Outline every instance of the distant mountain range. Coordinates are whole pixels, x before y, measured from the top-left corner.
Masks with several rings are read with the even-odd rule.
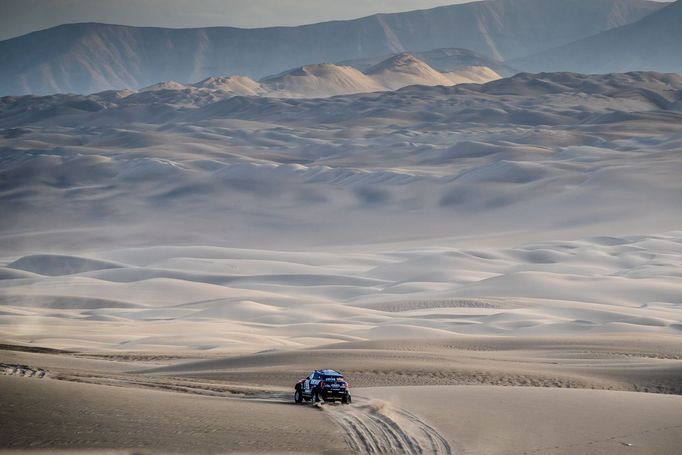
[[[642,0],[489,0],[426,10],[392,14],[380,14],[350,21],[338,21],[295,27],[278,27],[258,29],[219,27],[191,29],[171,29],[100,24],[92,23],[63,25],[0,42],[0,94],[41,94],[63,92],[87,93],[110,89],[138,88],[164,81],[194,82],[213,76],[241,75],[256,79],[297,67],[319,63],[372,58],[409,51],[422,52],[445,48],[464,48],[501,62],[535,54],[635,22],[663,8],[665,4]]]
[[[574,71],[586,73],[602,73],[634,71],[644,69],[653,69],[657,71],[682,73],[682,1],[678,1],[632,24],[621,26],[578,41],[525,58],[516,60],[512,63],[530,71]]]

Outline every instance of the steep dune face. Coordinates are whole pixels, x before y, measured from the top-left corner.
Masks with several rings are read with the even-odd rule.
[[[140,90],[140,92],[150,92],[181,91],[189,96],[209,98],[209,100],[230,95],[241,96],[261,96],[287,98],[311,98],[395,90],[410,85],[424,85],[428,86],[441,85],[448,86],[466,83],[482,83],[499,79],[501,76],[488,67],[466,67],[450,72],[443,73],[434,69],[408,52],[390,57],[364,72],[349,66],[326,64],[309,65],[265,78],[258,82],[244,76],[211,77],[192,85],[181,84],[174,81],[158,83]]]
[[[409,52],[415,57],[440,72],[450,72],[472,67],[487,67],[503,76],[511,76],[519,72],[518,71],[506,65],[501,61],[467,49],[457,48],[442,48],[419,52]],[[342,65],[351,66],[362,71],[366,71],[375,66],[393,57],[396,57],[399,53],[377,56],[366,58],[342,61],[337,64]]]
[[[328,64],[318,64],[305,66],[279,76],[268,78],[263,81],[274,94],[280,94],[307,97],[321,97],[355,93],[372,92],[385,90],[384,86],[361,72],[351,67]]]
[[[619,27],[579,41],[514,61],[519,67],[533,71],[573,71],[589,73],[602,73],[647,70],[682,73],[682,53],[680,47],[682,40],[682,1],[677,1],[665,8],[635,23]]]
[[[362,72],[352,67],[329,64],[311,65],[299,68],[261,81],[263,85],[268,88],[270,96],[301,97],[325,97],[346,94],[396,90],[411,85],[423,85],[430,86],[441,85],[448,86],[465,83],[481,83],[499,79],[499,75],[488,67],[470,67],[451,72],[445,73],[436,70],[409,53],[402,53],[391,57]]]
[[[614,27],[634,22],[662,7],[659,3],[640,0],[497,0],[471,3],[405,13],[378,15],[350,21],[341,21],[295,27],[280,27],[248,30],[225,27],[197,29],[166,29],[97,24],[69,24],[0,42],[0,94],[42,94],[59,92],[86,93],[110,89],[138,88],[169,80],[187,83],[218,74],[237,74],[259,78],[295,67],[320,62],[331,62],[411,51],[456,47],[466,48],[500,60],[525,56],[580,39]]]
[[[450,85],[456,85],[468,83],[474,83],[481,84],[496,80],[501,79],[501,76],[490,68],[483,66],[475,66],[460,69],[456,71],[449,72],[444,74],[450,81]]]
[[[185,85],[175,81],[166,81],[160,82],[140,89],[141,92],[151,91],[166,90],[181,90],[186,88]]]
[[[199,88],[230,93],[243,96],[254,96],[261,95],[267,92],[267,89],[258,82],[250,78],[243,76],[231,76],[227,77],[217,76],[213,76],[194,84],[194,87]]]
[[[201,81],[191,84],[185,84],[174,81],[168,81],[156,83],[138,90],[139,93],[148,92],[175,91],[183,91],[187,93],[205,92],[217,92],[223,95],[228,94],[238,96],[259,96],[269,93],[269,89],[253,79],[243,76],[212,76]]]
[[[499,60],[485,56],[479,53],[471,51],[467,49],[455,48],[447,48],[445,49],[436,49],[429,51],[414,53],[416,57],[425,62],[430,66],[442,72],[450,72],[460,70],[471,67],[486,67],[505,77],[511,76],[517,73],[518,71],[506,65]]]
[[[409,53],[401,53],[382,62],[366,71],[366,73],[391,90],[395,90],[410,85],[452,85],[451,80],[445,75],[435,70]]]

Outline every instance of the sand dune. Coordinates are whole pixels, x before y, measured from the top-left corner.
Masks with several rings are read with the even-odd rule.
[[[352,94],[395,90],[411,85],[424,85],[428,86],[441,85],[449,86],[468,83],[483,83],[498,79],[500,75],[487,66],[467,66],[444,72],[435,69],[407,52],[388,57],[364,71],[345,65],[327,63],[307,65],[264,78],[258,81],[243,76],[211,77],[191,85],[178,83],[174,81],[155,84],[140,90],[140,93],[163,92],[157,96],[165,97],[164,92],[177,91],[185,93],[196,98],[203,97],[210,101],[227,96],[261,96],[287,98],[313,98]]]
[[[53,342],[55,347],[82,348],[91,343],[111,350],[237,352],[315,347],[346,341],[370,341],[399,338],[434,339],[454,335],[522,336],[680,333],[680,273],[678,111],[682,82],[677,75],[638,73],[591,76],[561,73],[517,76],[485,84],[450,87],[413,86],[394,92],[312,99],[219,96],[207,89],[155,90],[135,93],[3,98],[0,119],[3,128],[2,201],[14,215],[1,221],[0,244],[3,250],[0,286],[7,337],[18,342]],[[391,64],[412,69],[416,61],[404,54]]]
[[[349,340],[379,340],[387,338],[440,338],[454,334],[493,335],[602,334],[616,332],[678,334],[682,328],[676,303],[682,293],[677,266],[682,252],[679,234],[651,237],[601,237],[569,242],[528,244],[513,248],[479,250],[441,249],[390,251],[362,255],[334,253],[333,258],[324,253],[295,253],[222,249],[183,248],[97,252],[94,257],[136,262],[135,257],[144,258],[146,263],[128,267],[125,263],[67,257],[68,269],[55,270],[49,261],[34,275],[3,280],[0,284],[4,297],[2,303],[6,311],[23,311],[7,317],[13,321],[7,335],[26,341],[35,340],[36,332],[28,327],[48,317],[61,319],[64,331],[52,330],[49,336],[54,344],[61,335],[64,348],[75,347],[69,339],[92,320],[131,322],[134,331],[111,333],[122,349],[144,349],[144,342],[134,333],[143,328],[158,349],[169,328],[184,323],[192,325],[204,321],[207,327],[193,344],[189,335],[182,340],[168,340],[174,350],[181,341],[190,350],[206,344],[202,339],[211,332],[218,336],[222,324],[229,324],[233,335],[221,335],[233,347],[236,332],[262,334],[262,340],[243,342],[253,351],[294,343],[310,346]],[[8,265],[8,271],[32,263],[36,256],[26,256]],[[58,308],[65,311],[59,315],[43,311]],[[35,322],[23,324],[30,311]],[[215,340],[208,349],[221,343]],[[89,339],[84,333],[78,339]]]
[[[213,76],[194,84],[195,87],[232,93],[236,95],[252,96],[259,95],[265,92],[267,90],[260,83],[250,78],[242,76],[219,77]]]
[[[395,90],[410,85],[424,85],[421,81],[430,80],[435,81],[435,83],[427,85],[449,85],[450,79],[445,75],[435,70],[413,56],[407,53],[397,55],[366,70],[366,73],[379,81],[391,90]]]
[[[519,72],[500,61],[467,49],[457,48],[443,48],[421,52],[409,52],[415,57],[438,71],[445,73],[472,67],[486,67],[505,77],[509,77]],[[365,71],[374,66],[401,53],[393,54],[341,61],[336,64],[342,65],[351,66],[361,71]]]
[[[276,92],[297,94],[306,97],[320,97],[354,93],[371,92],[385,90],[384,86],[361,72],[350,67],[338,66],[331,63],[305,66],[278,76],[264,79],[268,86]]]
[[[678,75],[651,73],[596,75],[548,73],[452,87],[411,86],[395,91],[316,98],[240,97],[225,89],[193,87],[0,99],[0,204],[13,216],[0,218],[0,373],[7,399],[36,405],[0,409],[12,415],[7,436],[13,447],[126,448],[152,445],[212,451],[318,450],[306,429],[331,426],[344,431],[330,435],[329,450],[432,447],[466,453],[548,452],[563,453],[672,453],[680,444],[677,422],[682,369],[681,330],[680,133],[682,80]],[[359,395],[346,415],[289,405],[292,383],[320,366],[342,369]],[[215,430],[215,421],[236,415],[244,419],[224,431]],[[215,79],[201,83],[214,88],[232,83],[258,89],[247,81]],[[31,438],[21,430],[27,422],[43,422]],[[386,402],[381,408],[361,399],[363,394]],[[283,429],[280,442],[262,428]],[[67,438],[76,427],[93,432]],[[87,414],[71,412],[85,401]],[[51,410],[64,417],[56,427]]]

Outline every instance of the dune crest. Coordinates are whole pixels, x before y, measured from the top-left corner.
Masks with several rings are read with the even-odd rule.
[[[350,66],[329,63],[308,65],[265,78],[258,81],[242,76],[214,76],[191,85],[178,83],[173,81],[160,83],[144,88],[140,92],[166,91],[207,92],[221,96],[259,96],[289,98],[306,98],[327,97],[359,93],[366,93],[396,90],[409,85],[422,85],[429,86],[440,85],[449,86],[467,83],[483,83],[499,79],[501,76],[489,67],[481,66],[462,67],[448,72],[438,71],[409,53],[401,53],[390,57],[374,66],[363,71]]]

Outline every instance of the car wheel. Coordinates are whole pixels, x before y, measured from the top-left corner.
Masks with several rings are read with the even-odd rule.
[[[319,401],[319,397],[317,392],[312,392],[310,401],[312,406],[315,406],[318,401]]]
[[[342,398],[341,402],[343,403],[341,404],[351,404],[351,397],[350,393],[346,393]]]
[[[302,403],[303,399],[303,396],[300,389],[296,389],[294,396],[294,399],[295,403]]]

